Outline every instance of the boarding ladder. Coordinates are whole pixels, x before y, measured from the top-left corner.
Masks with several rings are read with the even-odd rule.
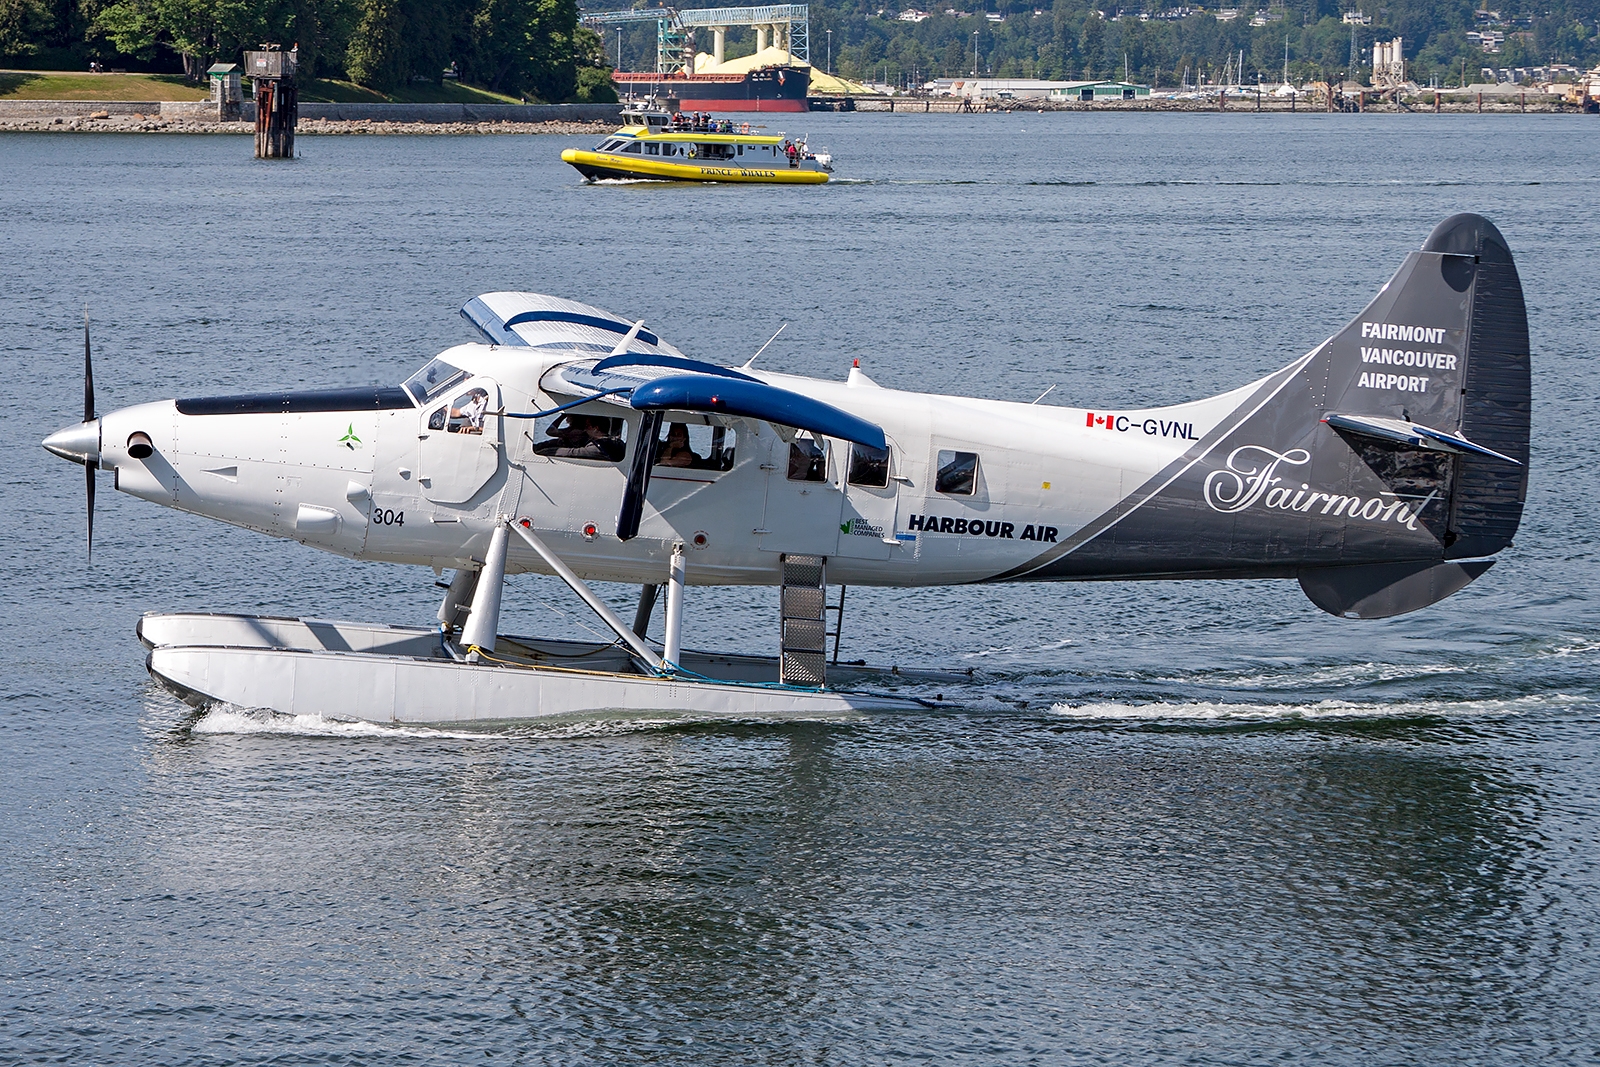
[[[825,556],[785,554],[781,557],[782,583],[780,594],[781,633],[780,654],[780,679],[784,684],[819,687],[825,683],[826,663],[826,626],[824,622],[825,594]]]

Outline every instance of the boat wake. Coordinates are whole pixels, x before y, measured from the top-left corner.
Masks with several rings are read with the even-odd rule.
[[[447,730],[415,726],[388,725],[362,721],[331,719],[316,714],[290,715],[256,709],[245,709],[232,705],[220,704],[213,706],[187,728],[190,735],[275,735],[336,738],[409,738],[477,740],[492,737],[494,733]]]
[[[1078,721],[1137,722],[1336,722],[1340,721],[1433,719],[1453,720],[1515,717],[1544,711],[1554,705],[1583,703],[1585,699],[1563,693],[1502,699],[1470,700],[1398,700],[1378,702],[1327,700],[1303,703],[1232,701],[1062,702],[1050,706],[1049,715]]]

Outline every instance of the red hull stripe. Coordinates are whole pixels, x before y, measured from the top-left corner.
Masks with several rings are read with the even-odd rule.
[[[681,100],[681,109],[687,111],[735,112],[788,113],[808,111],[807,100],[765,99],[761,100],[745,99],[706,99],[694,98]]]

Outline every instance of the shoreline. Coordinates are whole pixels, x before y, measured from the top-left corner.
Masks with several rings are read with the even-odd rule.
[[[1274,98],[1232,97],[1221,107],[1214,101],[1104,101],[1092,103],[1007,102],[1003,105],[962,110],[959,100],[898,97],[892,110],[883,100],[861,101],[852,110],[820,110],[793,114],[910,115],[935,114],[984,116],[1109,113],[1222,115],[1231,114],[1522,115],[1583,114],[1582,108],[1541,94],[1541,99],[1441,99],[1436,110],[1432,100],[1408,105],[1385,103],[1330,112],[1323,106]],[[0,100],[0,133],[141,133],[248,136],[254,133],[253,121],[216,121],[187,106],[182,112],[150,102],[27,101],[25,107],[6,108]],[[411,106],[406,114],[378,118],[350,115],[300,118],[295,133],[306,136],[397,135],[536,135],[595,136],[613,132],[618,119],[581,117],[523,120],[513,117],[462,116],[450,119],[428,117]]]
[[[479,122],[445,122],[306,119],[296,125],[295,136],[406,135],[603,135],[616,130],[615,122],[578,122],[566,121],[520,122],[502,120]],[[221,122],[163,118],[138,113],[128,116],[67,116],[23,118],[0,118],[0,133],[131,133],[254,136],[253,122]]]

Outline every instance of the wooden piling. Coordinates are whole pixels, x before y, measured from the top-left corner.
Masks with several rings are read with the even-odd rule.
[[[1441,101],[1440,94],[1437,90],[1434,92],[1433,109],[1435,113],[1439,113],[1441,109]]]
[[[294,137],[297,120],[298,100],[297,87],[293,81],[274,81],[257,84],[257,111],[255,131],[255,158],[263,159],[276,158],[292,159],[294,155]]]
[[[1482,110],[1483,95],[1481,91],[1476,94],[1476,101],[1477,113],[1481,114]]]
[[[255,159],[292,159],[294,155],[294,135],[298,117],[297,46],[285,53],[276,45],[269,44],[256,51],[246,52],[246,66],[254,84],[256,98]]]

